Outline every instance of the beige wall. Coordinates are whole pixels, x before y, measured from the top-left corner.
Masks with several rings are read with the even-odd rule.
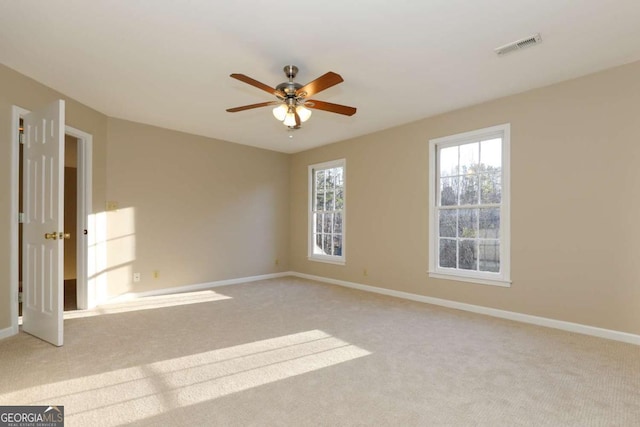
[[[89,252],[100,255],[89,264],[99,266],[90,279],[99,296],[109,297],[128,292],[135,292],[271,273],[288,270],[289,220],[289,159],[288,155],[128,122],[107,117],[0,64],[0,236],[0,331],[11,326],[10,229],[13,218],[11,203],[11,106],[15,104],[32,111],[57,99],[66,99],[66,121],[68,125],[93,135],[93,214],[89,224],[98,224],[95,230],[97,243]],[[119,202],[119,209],[106,212],[107,200]],[[134,284],[131,279],[133,271],[142,273],[142,281]],[[154,269],[160,272],[158,279],[152,278]]]
[[[10,312],[12,302],[10,297],[11,233],[11,223],[14,218],[11,202],[11,187],[18,182],[13,183],[11,165],[12,161],[11,108],[13,104],[29,110],[34,110],[44,106],[58,99],[66,99],[66,123],[69,125],[93,135],[93,194],[94,208],[104,206],[106,158],[106,129],[107,121],[105,116],[55,91],[0,64],[0,330],[10,327],[11,323]]]
[[[290,270],[601,327],[640,334],[640,244],[640,200],[636,196],[640,183],[640,78],[640,62],[604,72],[290,156],[105,117],[80,103],[66,99],[67,124],[93,135],[93,211],[108,223],[106,268],[106,294],[113,295]],[[427,278],[428,139],[508,122],[512,125],[512,288],[502,288]],[[339,158],[347,158],[347,263],[344,267],[307,261],[307,165]],[[11,207],[11,104],[32,110],[65,96],[0,65],[0,277],[0,330],[10,327],[10,226],[13,217]],[[105,213],[106,200],[117,201],[119,209]],[[141,283],[130,282],[133,271],[142,273]],[[161,274],[154,280],[154,269]]]
[[[537,90],[501,99],[388,130],[293,155],[291,163],[291,270],[424,295],[633,333],[640,334],[640,137],[640,62]],[[511,122],[512,287],[504,288],[428,278],[428,139]],[[347,158],[347,205],[346,266],[341,266],[307,261],[307,165],[339,158]]]
[[[109,295],[194,284],[278,272],[287,270],[289,221],[289,155],[196,136],[116,119],[109,119],[108,178],[108,200],[117,202],[119,210],[108,212],[108,247]],[[142,281],[132,284],[133,272],[141,273]],[[152,276],[156,269],[160,273],[157,279]]]

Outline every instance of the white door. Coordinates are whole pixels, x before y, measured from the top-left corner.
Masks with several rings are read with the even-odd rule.
[[[24,119],[23,207],[24,211],[23,240],[23,330],[57,346],[63,345],[63,290],[63,244],[64,238],[63,221],[64,159],[65,105],[63,100],[59,100],[45,108],[28,114]]]

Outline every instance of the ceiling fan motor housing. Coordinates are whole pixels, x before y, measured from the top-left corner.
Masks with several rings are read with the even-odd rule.
[[[301,84],[293,82],[284,82],[275,87],[278,90],[283,92],[288,96],[286,97],[291,97],[295,98],[296,96],[295,91],[304,86],[301,85]]]
[[[284,73],[289,78],[288,82],[284,82],[276,86],[276,90],[285,94],[285,98],[282,99],[284,103],[288,108],[288,114],[295,114],[298,123],[294,126],[287,126],[291,130],[300,129],[299,117],[296,112],[296,107],[303,102],[301,102],[306,93],[302,94],[296,93],[298,89],[302,88],[304,86],[293,81],[299,69],[293,65],[288,65],[283,68]]]
[[[298,68],[294,65],[288,65],[283,68],[284,73],[288,77],[289,81],[288,82],[284,82],[275,87],[277,90],[281,91],[287,95],[287,98],[296,98],[295,92],[304,86],[300,84],[293,81],[298,72]]]

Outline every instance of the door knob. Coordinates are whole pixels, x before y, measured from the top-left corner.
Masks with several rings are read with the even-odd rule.
[[[54,232],[52,233],[45,233],[45,239],[57,240],[58,237],[58,233]]]
[[[59,239],[70,239],[70,233],[67,233],[59,232]]]

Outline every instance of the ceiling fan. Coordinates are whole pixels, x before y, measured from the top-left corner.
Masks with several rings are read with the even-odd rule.
[[[356,114],[356,108],[322,101],[314,100],[307,98],[344,81],[338,73],[328,72],[304,86],[293,81],[299,69],[293,65],[286,65],[283,70],[289,81],[280,84],[273,88],[243,74],[232,74],[229,76],[276,96],[277,100],[226,109],[227,112],[237,112],[255,108],[275,105],[273,112],[274,116],[286,126],[291,129],[299,129],[302,122],[306,121],[311,115],[311,108],[349,116]]]

